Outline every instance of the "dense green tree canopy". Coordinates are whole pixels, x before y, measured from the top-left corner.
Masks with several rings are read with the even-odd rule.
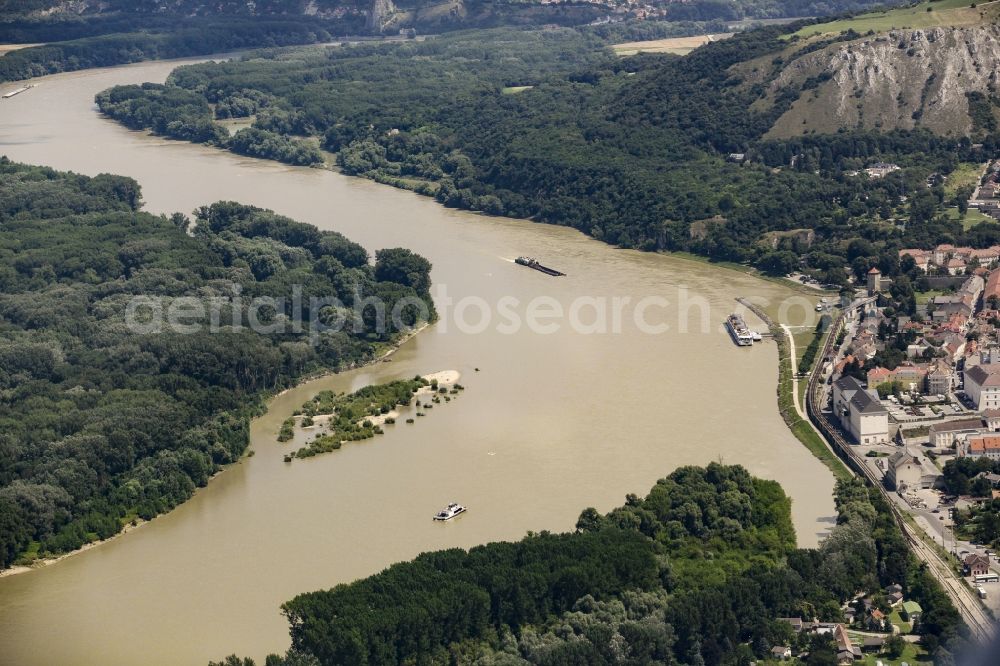
[[[964,230],[961,221],[941,214],[946,202],[940,180],[961,162],[984,162],[998,144],[998,134],[984,133],[981,144],[935,136],[924,130],[883,133],[855,130],[783,140],[769,139],[769,128],[808,87],[768,98],[766,90],[780,73],[789,27],[768,27],[710,44],[683,57],[644,55],[618,59],[608,49],[603,32],[593,29],[497,30],[456,33],[420,42],[363,45],[259,54],[246,60],[178,68],[165,86],[127,86],[106,91],[97,98],[102,110],[130,126],[300,164],[313,154],[298,136],[312,136],[334,153],[341,170],[431,195],[445,205],[572,226],[608,243],[649,250],[688,250],[714,259],[750,263],[775,276],[800,268],[825,282],[846,286],[849,276],[878,264],[889,278],[905,272],[894,258],[899,248],[957,242],[984,247],[1000,241],[1000,227],[984,224]],[[254,113],[253,128],[231,139],[213,120],[234,113]],[[854,174],[876,160],[897,162],[903,169],[877,180]],[[801,53],[852,36],[844,35],[801,46]],[[745,155],[742,163],[728,157],[731,153]]]
[[[423,663],[534,664],[609,664],[614,663],[735,665],[768,659],[773,645],[793,645],[810,653],[808,664],[825,664],[837,654],[830,637],[798,635],[780,617],[842,621],[841,604],[858,593],[898,582],[924,609],[922,641],[941,663],[962,645],[960,618],[939,585],[911,559],[888,506],[859,480],[837,484],[838,523],[820,550],[795,549],[789,501],[777,483],[753,478],[742,468],[712,464],[706,468],[684,467],[658,482],[644,499],[629,494],[624,505],[603,516],[591,508],[582,513],[575,533],[529,535],[521,541],[428,553],[360,581],[298,596],[282,607],[291,624],[292,650],[284,657],[272,656],[267,663],[374,664]],[[234,656],[223,664],[243,664]]]
[[[91,178],[12,163],[0,159],[0,567],[8,565],[33,542],[32,552],[59,553],[118,532],[126,521],[154,516],[184,500],[224,464],[234,461],[247,449],[249,418],[260,411],[262,395],[289,385],[306,372],[345,367],[370,357],[375,342],[391,340],[399,331],[391,320],[379,331],[361,317],[356,325],[320,332],[311,324],[324,318],[325,299],[336,298],[344,309],[367,297],[426,299],[426,283],[420,292],[370,267],[366,250],[336,233],[323,231],[258,208],[227,202],[199,208],[193,236],[185,216],[159,217],[140,212],[140,187],[131,179],[107,175]],[[166,315],[180,306],[201,308],[202,322],[190,331],[170,327]],[[289,326],[257,333],[248,326],[252,318],[271,326],[298,314],[304,319],[301,331]],[[274,299],[266,309],[250,308],[257,296]],[[217,303],[219,326],[213,331],[208,317]],[[412,263],[429,270],[426,260],[407,254]],[[130,303],[153,303],[136,309],[130,324]]]

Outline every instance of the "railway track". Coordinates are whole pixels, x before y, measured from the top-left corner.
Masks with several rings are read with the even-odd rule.
[[[864,304],[856,302],[841,313],[833,323],[819,358],[810,375],[806,393],[806,409],[811,421],[824,435],[839,457],[843,459],[854,474],[862,476],[882,494],[911,549],[927,566],[946,591],[975,637],[985,643],[993,637],[996,627],[973,592],[936,551],[925,543],[916,528],[908,523],[890,493],[884,488],[882,481],[833,425],[822,410],[820,384],[823,379],[823,368],[827,362],[835,361],[834,350],[835,341],[845,322],[846,313]]]

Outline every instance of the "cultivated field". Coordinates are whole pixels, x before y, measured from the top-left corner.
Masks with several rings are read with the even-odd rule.
[[[698,47],[711,42],[731,37],[733,33],[720,33],[645,41],[617,44],[612,47],[618,56],[630,56],[641,52],[650,53],[667,53],[679,55],[685,55]]]
[[[40,46],[42,44],[0,44],[0,57],[7,53],[11,52],[25,48],[36,46]]]

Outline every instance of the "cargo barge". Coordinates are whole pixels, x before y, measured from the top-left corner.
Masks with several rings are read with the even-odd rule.
[[[0,98],[5,100],[13,97],[29,90],[35,87],[34,83],[28,85],[3,94]]]
[[[514,263],[530,268],[534,269],[551,276],[565,276],[566,274],[555,269],[540,264],[536,259],[522,256],[516,259]]]

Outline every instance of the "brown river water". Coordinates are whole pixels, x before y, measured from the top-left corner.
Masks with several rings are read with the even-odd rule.
[[[278,606],[296,594],[354,580],[429,550],[517,539],[529,531],[568,531],[585,506],[607,511],[679,466],[719,461],[744,464],[756,475],[779,480],[793,499],[793,515],[800,545],[813,546],[831,523],[833,477],[786,429],[776,410],[777,355],[773,342],[738,349],[720,325],[739,295],[779,302],[797,294],[779,285],[694,261],[616,249],[568,229],[445,209],[428,198],[324,170],[293,168],[126,130],[97,114],[93,94],[115,84],[162,81],[177,62],[160,62],[44,77],[36,88],[0,103],[0,152],[15,160],[90,174],[108,172],[132,176],[141,183],[147,211],[170,213],[225,199],[255,204],[342,233],[372,250],[402,245],[431,259],[442,321],[407,342],[389,362],[313,381],[277,397],[252,428],[253,456],[227,470],[178,509],[107,543],[35,571],[0,578],[0,664],[202,664],[234,652],[257,657],[288,647],[287,627]],[[349,390],[371,382],[456,369],[468,391],[412,425],[391,426],[386,436],[286,466],[275,436],[284,417],[320,389]],[[480,306],[517,298],[513,311],[525,321],[528,303],[540,295],[567,311],[579,302],[578,323],[594,325],[599,298],[648,299],[642,327],[627,306],[615,333],[613,312],[606,327],[588,332],[568,318],[544,321],[554,332],[514,326],[497,314],[483,327]],[[511,262],[518,255],[535,256],[569,275],[555,279]],[[467,514],[448,524],[432,523],[431,514],[453,499],[470,507]],[[810,322],[812,304],[803,298],[789,313],[791,323]],[[703,328],[700,308],[681,306],[685,294],[706,304]],[[461,327],[453,311],[465,312]]]

